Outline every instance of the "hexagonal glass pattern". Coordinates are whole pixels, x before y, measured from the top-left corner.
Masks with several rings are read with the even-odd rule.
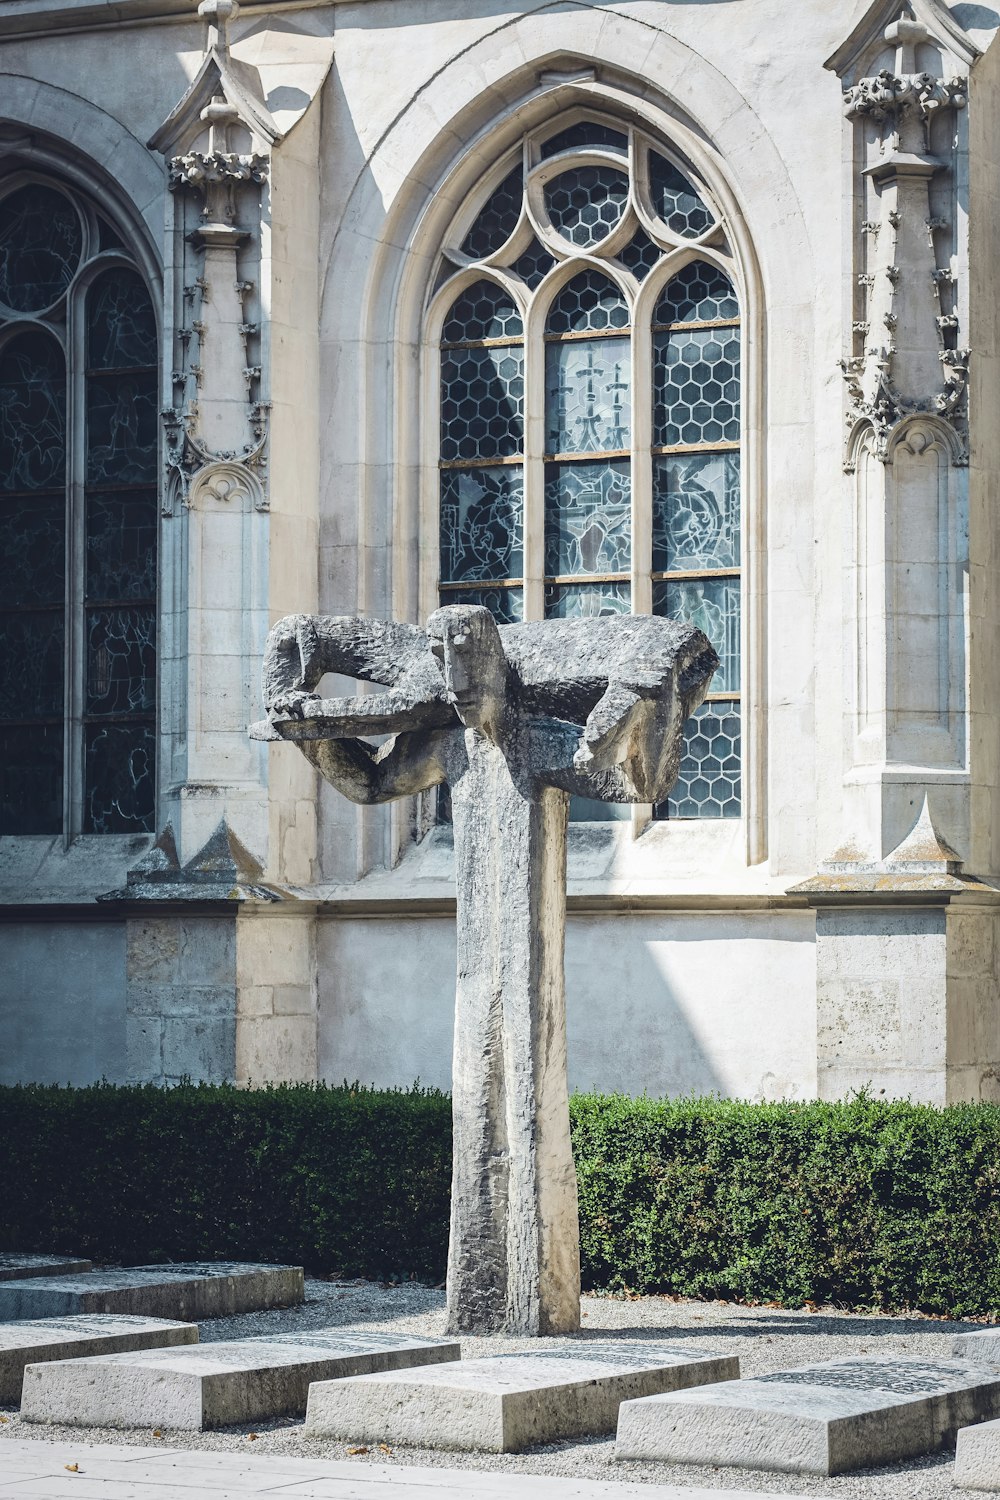
[[[555,264],[554,257],[533,238],[528,247],[511,263],[510,270],[517,275],[533,290],[538,286],[548,272]]]
[[[740,336],[738,328],[711,330],[676,330],[654,334],[653,347],[654,405],[653,442],[658,446],[713,444],[740,439]]]
[[[523,594],[521,589],[509,587],[501,588],[480,587],[468,589],[442,591],[440,598],[441,604],[466,604],[483,606],[490,610],[498,624],[514,623],[523,619]]]
[[[571,149],[596,147],[615,151],[623,155],[627,154],[628,139],[625,133],[597,121],[581,120],[567,127],[547,139],[541,147],[541,157],[545,159]]]
[[[545,618],[595,618],[604,616],[630,613],[630,584],[626,582],[605,582],[590,584],[546,584],[545,589]]]
[[[628,201],[629,181],[626,173],[611,166],[578,166],[562,173],[544,185],[545,207],[553,228],[577,247],[595,246],[606,238],[620,222]]]
[[[547,343],[545,350],[546,407],[546,451],[552,454],[620,451],[629,447],[631,430],[630,357],[628,338],[612,338]]]
[[[640,226],[631,240],[618,254],[618,259],[641,281],[663,256],[663,250],[654,243],[644,229]]]
[[[547,464],[545,468],[545,571],[547,576],[629,573],[631,566],[631,494],[630,467],[628,459],[608,462]]]
[[[653,572],[740,567],[740,467],[738,451],[653,456],[653,564]]]
[[[658,153],[651,151],[649,155],[649,181],[653,210],[674,234],[688,238],[695,238],[705,233],[714,222],[714,217],[691,183],[678,168]]]
[[[735,698],[704,705],[686,728],[681,774],[671,798],[655,810],[655,816],[717,818],[740,815],[740,577],[740,467],[738,450],[723,447],[740,439],[740,334],[738,325],[739,304],[726,272],[702,259],[687,264],[661,291],[653,315],[653,447],[697,450],[652,454],[652,534],[653,610],[700,626],[721,655],[711,689]],[[552,301],[545,321],[544,616],[582,618],[630,612],[632,399],[629,302],[611,277],[589,265],[572,278]],[[522,577],[524,467],[494,461],[523,454],[524,392],[523,319],[510,294],[485,277],[456,298],[441,335],[442,363],[442,460],[466,464],[441,470],[441,602],[484,603],[502,623],[523,618],[523,590],[505,581]],[[615,152],[622,164],[568,164],[542,188],[549,221],[566,242],[562,255],[533,240],[509,263],[509,271],[532,293],[558,263],[583,250],[599,249],[629,210],[628,133],[598,121],[579,120],[542,141],[540,157],[594,149]],[[691,240],[709,232],[717,216],[685,173],[662,154],[648,150],[648,176],[654,212],[673,234]],[[522,215],[523,183],[520,166],[495,190],[462,244],[465,255],[492,257],[512,235]],[[623,266],[641,282],[668,252],[641,225],[608,263]],[[573,820],[629,817],[629,810],[573,799]]]
[[[667,803],[655,808],[655,815],[673,818],[738,818],[741,810],[741,722],[739,704],[705,703],[686,724],[680,773]]]
[[[627,328],[629,324],[628,306],[621,291],[608,277],[597,271],[588,269],[575,277],[560,291],[551,304],[546,322],[546,334],[558,334],[596,332]]]
[[[444,461],[486,459],[515,456],[521,452],[523,440],[524,385],[523,370],[523,349],[518,345],[496,346],[442,351],[441,457]]]
[[[494,282],[482,278],[465,290],[455,301],[445,321],[442,331],[442,343],[469,343],[487,340],[520,338],[524,332],[521,315],[508,292]]]
[[[523,471],[520,464],[470,469],[445,469],[441,471],[441,507],[440,574],[442,582],[495,581],[518,577],[522,574],[523,516]]]
[[[460,248],[472,259],[483,259],[499,250],[511,236],[519,220],[523,196],[523,169],[519,164],[504,179],[494,192],[474,222]]]
[[[703,261],[693,261],[682,269],[666,286],[657,303],[653,320],[657,325],[739,319],[739,303],[730,281],[722,270]]]
[[[690,623],[702,630],[716,649],[720,662],[712,678],[711,692],[738,692],[740,688],[740,579],[728,576],[708,576],[700,579],[655,581],[653,587],[653,613]]]
[[[79,265],[83,246],[83,234],[80,219],[73,205],[64,195],[45,185],[31,184],[13,191],[0,201],[0,302],[15,312],[40,312],[52,306],[66,292]]]

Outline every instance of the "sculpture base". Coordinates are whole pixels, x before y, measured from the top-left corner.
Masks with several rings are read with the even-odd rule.
[[[567,793],[526,780],[516,785],[503,752],[476,731],[466,730],[463,764],[450,772],[456,853],[458,960],[453,1081],[454,1158],[447,1300],[449,1333],[556,1334],[580,1327],[580,1285],[577,1193],[569,1126],[564,983]]]

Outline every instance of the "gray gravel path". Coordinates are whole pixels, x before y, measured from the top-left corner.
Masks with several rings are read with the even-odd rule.
[[[697,1339],[698,1345],[739,1355],[744,1375],[770,1372],[833,1357],[857,1354],[948,1356],[954,1335],[981,1325],[911,1316],[858,1315],[823,1309],[750,1308],[734,1304],[675,1301],[669,1298],[620,1299],[584,1297],[581,1337],[596,1339],[626,1334],[637,1339]],[[778,1494],[833,1496],[848,1500],[954,1500],[951,1454],[827,1480],[725,1469],[614,1461],[612,1439],[551,1444],[522,1455],[455,1454],[402,1447],[353,1456],[356,1464],[385,1463],[651,1483]],[[407,1332],[440,1337],[444,1332],[444,1292],[415,1285],[384,1287],[371,1283],[306,1281],[307,1302],[299,1308],[212,1320],[201,1325],[202,1342],[324,1327]],[[202,1434],[165,1432],[155,1440],[148,1429],[71,1429],[22,1423],[15,1412],[5,1409],[0,1438],[72,1438],[81,1443],[148,1444],[152,1441],[183,1450],[236,1450],[342,1460],[348,1455],[344,1443],[305,1439],[301,1422],[288,1420],[259,1426],[253,1439],[247,1426]],[[462,1339],[463,1357],[537,1347],[534,1341],[495,1337]]]

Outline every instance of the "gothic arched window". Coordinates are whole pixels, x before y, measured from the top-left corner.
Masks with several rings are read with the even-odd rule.
[[[660,817],[739,817],[741,773],[740,313],[731,254],[717,210],[693,171],[640,131],[587,115],[531,133],[499,169],[503,175],[491,193],[459,214],[447,244],[432,312],[440,322],[440,600],[486,604],[501,621],[633,612],[667,614],[697,623],[713,641],[721,659],[708,700],[688,726],[680,778]]]
[[[0,184],[0,834],[126,833],[153,829],[155,780],[155,624],[157,505],[157,328],[149,290],[112,225],[85,199],[61,183],[19,174]]]

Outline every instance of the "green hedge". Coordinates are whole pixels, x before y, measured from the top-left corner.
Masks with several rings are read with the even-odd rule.
[[[654,1292],[800,1305],[807,1301],[964,1315],[997,1315],[1000,1302],[1000,1107],[963,1105],[942,1110],[860,1097],[843,1104],[751,1104],[713,1100],[660,1101],[579,1095],[572,1102],[585,1286],[613,1291]],[[294,1086],[248,1092],[226,1087],[120,1088],[103,1085],[88,1089],[0,1088],[0,1248],[89,1254],[97,1260],[131,1262],[210,1257],[296,1261],[315,1272],[441,1280],[446,1253],[450,1164],[450,1101],[440,1092]]]

